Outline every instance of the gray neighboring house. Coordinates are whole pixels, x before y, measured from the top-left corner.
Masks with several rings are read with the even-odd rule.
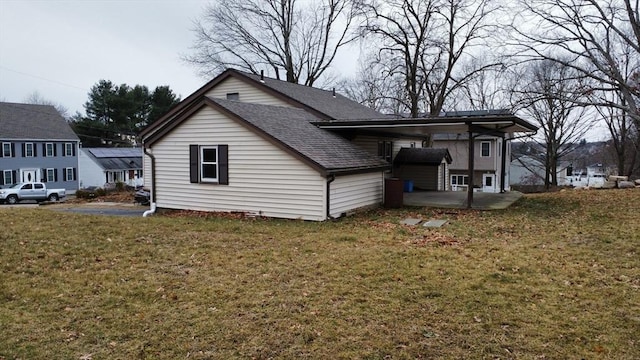
[[[143,186],[142,167],[142,161],[143,153],[142,148],[81,148],[79,155],[79,176],[81,188],[94,187],[103,187],[107,184],[115,184],[121,182],[132,187]]]
[[[72,193],[78,189],[78,152],[80,140],[66,121],[53,106],[0,102],[0,186],[7,187],[20,182],[31,182],[42,181],[52,188],[64,188]]]

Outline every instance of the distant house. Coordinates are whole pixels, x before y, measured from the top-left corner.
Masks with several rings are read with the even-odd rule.
[[[144,163],[145,186],[151,188],[153,208],[252,213],[263,216],[322,221],[365,208],[380,205],[383,200],[385,179],[394,176],[394,171],[424,187],[446,188],[447,167],[450,159],[443,150],[435,162],[423,158],[417,164],[401,160],[393,168],[394,160],[406,148],[421,148],[433,132],[488,132],[493,133],[535,131],[536,127],[509,113],[487,113],[474,115],[411,119],[394,118],[377,112],[330,90],[323,90],[282,81],[260,75],[228,69],[188,97],[141,133],[145,150]]]
[[[500,137],[485,135],[477,136],[474,142],[474,186],[478,191],[494,193],[509,190],[509,170],[510,142]],[[467,191],[469,184],[468,174],[469,142],[467,133],[450,134],[442,133],[433,135],[432,139],[434,148],[447,148],[453,160],[449,168],[449,180],[452,191]]]
[[[143,182],[142,158],[143,153],[141,148],[81,148],[79,159],[80,188],[97,187],[103,187],[107,184],[115,184],[120,182],[133,187],[142,186]]]
[[[6,186],[21,182],[33,182],[40,181],[48,183],[49,188],[64,188],[72,192],[78,189],[78,157],[79,139],[66,121],[53,106],[0,102],[0,142],[2,147],[0,153],[0,185]]]
[[[520,185],[525,186],[540,185],[544,185],[545,181],[545,165],[538,159],[527,155],[523,155],[512,160],[510,170],[510,181],[511,185]],[[559,186],[576,186],[580,181],[580,174],[575,174],[571,162],[560,162],[556,170],[557,181]]]

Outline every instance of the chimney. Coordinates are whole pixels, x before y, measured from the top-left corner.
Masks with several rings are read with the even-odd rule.
[[[260,73],[260,81],[263,82],[264,82],[264,70],[261,70]]]
[[[333,88],[332,93],[333,97],[336,98],[336,93],[335,88]]]

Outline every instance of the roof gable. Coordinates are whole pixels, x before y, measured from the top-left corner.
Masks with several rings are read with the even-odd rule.
[[[247,125],[279,146],[299,157],[313,167],[326,174],[346,172],[354,172],[378,169],[389,168],[388,163],[336,134],[318,128],[310,122],[318,119],[305,110],[292,108],[255,104],[212,98],[207,98],[207,104],[224,112]]]
[[[79,141],[79,139],[66,121],[53,106],[0,102],[0,138],[5,139],[28,140],[62,140]]]

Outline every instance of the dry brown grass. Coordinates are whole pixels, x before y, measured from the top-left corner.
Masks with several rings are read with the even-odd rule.
[[[181,217],[125,218],[67,214],[45,209],[0,209],[0,359],[177,359],[281,358],[396,359],[430,358],[551,359],[640,359],[640,223],[638,216],[640,189],[605,191],[575,191],[527,196],[506,211],[483,212],[428,209],[380,210],[334,222],[314,223],[295,221]],[[450,219],[445,228],[431,229],[398,225],[400,219],[409,215]]]

